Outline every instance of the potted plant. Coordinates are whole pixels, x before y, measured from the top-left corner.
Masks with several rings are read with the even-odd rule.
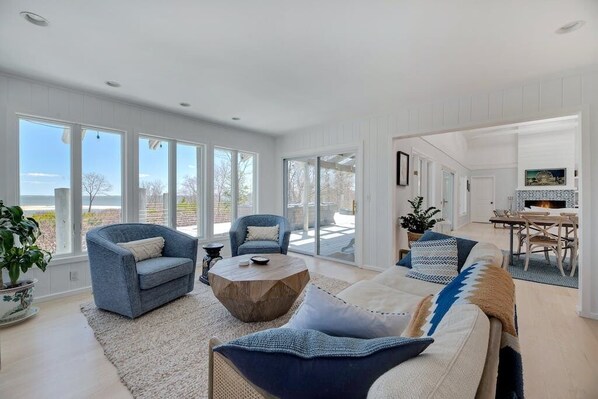
[[[51,254],[47,251],[41,249],[37,246],[36,242],[41,233],[38,224],[33,218],[25,217],[22,209],[18,206],[6,207],[0,199],[0,325],[7,322],[11,322],[26,317],[33,299],[33,291],[36,280],[29,279],[19,280],[20,274],[25,273],[35,265],[44,272],[51,258]],[[3,280],[3,269],[6,269],[10,281],[6,283]]]
[[[430,207],[425,210],[422,209],[423,200],[423,196],[418,196],[411,200],[408,201],[413,211],[406,216],[400,216],[400,226],[408,230],[408,243],[410,248],[412,242],[419,240],[426,230],[432,229],[436,223],[444,220],[440,218],[436,219],[433,217],[442,211],[434,206]]]

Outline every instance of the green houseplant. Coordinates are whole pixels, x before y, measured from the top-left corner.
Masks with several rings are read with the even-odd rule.
[[[413,241],[417,241],[423,235],[425,231],[433,228],[437,222],[444,220],[440,218],[434,218],[441,210],[433,206],[426,209],[422,209],[423,201],[423,196],[418,196],[411,200],[408,201],[412,208],[412,212],[406,215],[400,217],[400,226],[408,230],[408,235],[409,247]]]
[[[38,223],[32,218],[25,217],[22,209],[18,206],[6,206],[0,199],[0,324],[18,319],[26,316],[33,298],[35,280],[27,279],[20,281],[19,276],[33,267],[37,267],[44,272],[51,258],[51,254],[37,246],[36,241],[41,234]],[[9,277],[9,282],[5,283],[2,275],[5,268]]]

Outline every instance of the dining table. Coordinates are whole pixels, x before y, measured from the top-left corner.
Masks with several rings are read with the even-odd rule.
[[[509,226],[510,235],[509,254],[509,265],[514,265],[514,241],[515,229],[516,227],[525,226],[526,222],[524,218],[517,216],[501,216],[497,217],[492,217],[489,219],[490,223],[496,224],[500,224]],[[553,222],[539,218],[537,221],[532,218],[529,219],[538,225],[549,226],[555,223]],[[562,226],[568,228],[573,228],[574,226],[572,221],[568,220],[563,220]]]

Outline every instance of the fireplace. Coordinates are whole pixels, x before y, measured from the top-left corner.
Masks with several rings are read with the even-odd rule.
[[[533,206],[538,207],[554,209],[562,208],[566,208],[566,201],[564,200],[525,200],[524,205],[527,209]]]
[[[515,194],[515,210],[520,211],[524,210],[524,207],[535,206],[546,206],[542,204],[538,204],[538,202],[545,202],[556,203],[553,205],[549,205],[550,208],[558,207],[565,208],[572,208],[576,206],[575,198],[576,194],[575,190],[565,189],[535,189],[533,190],[517,190]]]

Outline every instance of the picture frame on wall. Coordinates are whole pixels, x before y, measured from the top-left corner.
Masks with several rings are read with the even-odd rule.
[[[525,170],[525,186],[565,186],[567,183],[566,178],[567,168],[560,168],[558,169],[529,169]]]
[[[397,186],[409,186],[409,154],[405,153],[401,151],[397,151]]]

